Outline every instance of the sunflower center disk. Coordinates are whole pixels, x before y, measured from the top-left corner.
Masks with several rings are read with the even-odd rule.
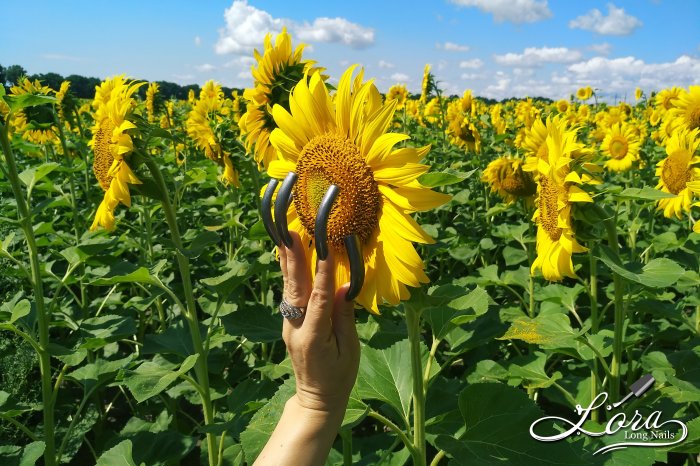
[[[328,224],[328,242],[336,249],[342,249],[344,236],[356,233],[363,244],[367,242],[378,225],[378,213],[381,206],[381,197],[371,169],[365,163],[357,146],[343,136],[331,133],[326,133],[315,137],[306,144],[298,161],[296,171],[299,177],[294,192],[294,204],[301,222],[309,234],[313,235],[318,208],[329,186],[335,183],[339,188],[339,194],[330,213]]]
[[[109,189],[112,178],[108,173],[114,159],[110,146],[112,133],[114,129],[114,125],[106,119],[95,133],[94,148],[94,157],[93,170],[96,177],[102,188],[106,191]]]
[[[624,158],[627,154],[627,145],[625,141],[618,139],[614,139],[610,144],[610,152],[612,156],[616,159],[620,159]]]
[[[689,126],[691,130],[696,128],[700,128],[700,104],[698,104],[691,110],[689,120],[690,123]]]
[[[687,182],[691,180],[691,172],[686,161],[675,157],[668,157],[664,164],[662,172],[662,179],[671,193],[676,194],[680,193],[686,186]]]
[[[540,224],[552,241],[557,241],[560,237],[562,233],[562,229],[558,227],[558,188],[546,177],[542,176],[540,179],[540,192],[538,200],[539,214],[539,220]]]

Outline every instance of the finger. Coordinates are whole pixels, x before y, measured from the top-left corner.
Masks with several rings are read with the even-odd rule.
[[[356,326],[354,304],[346,300],[345,296],[350,285],[347,283],[341,286],[335,294],[332,317],[332,324],[338,345],[340,354],[347,353],[351,355],[359,354],[359,341]]]
[[[285,263],[282,268],[284,279],[284,298],[290,305],[303,307],[307,306],[312,289],[312,285],[310,271],[303,248],[302,242],[297,232],[291,231],[290,234],[293,240],[292,248],[288,249],[283,245],[280,246],[280,250],[284,250]]]
[[[335,264],[334,251],[330,247],[326,260],[319,260],[318,262],[314,284],[307,309],[307,314],[305,320],[305,326],[308,326],[309,330],[324,334],[327,332],[330,336],[331,320],[331,316],[335,292]]]

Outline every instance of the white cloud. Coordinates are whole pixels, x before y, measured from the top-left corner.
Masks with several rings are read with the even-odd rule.
[[[399,82],[405,82],[409,81],[410,77],[407,75],[403,73],[395,73],[390,76],[391,80]]]
[[[608,6],[608,16],[604,16],[599,9],[594,9],[583,15],[569,22],[569,27],[573,29],[581,29],[591,31],[603,35],[618,35],[622,36],[631,34],[636,29],[642,25],[641,21],[633,16],[626,14],[623,8],[618,8],[611,2]]]
[[[605,56],[609,55],[612,49],[612,45],[608,43],[602,43],[600,44],[594,44],[590,46],[589,45],[589,49],[595,52],[600,55],[605,55]]]
[[[477,69],[481,68],[484,64],[482,60],[476,58],[468,60],[464,61],[459,62],[459,68],[464,69]]]
[[[194,43],[196,46],[200,46],[202,42],[201,37],[199,36],[195,36],[194,39]]]
[[[451,0],[452,3],[462,6],[472,7],[476,7],[482,11],[493,14],[495,20],[498,22],[508,21],[516,24],[525,23],[530,23],[549,18],[552,14],[548,7],[548,0]]]
[[[530,47],[525,49],[522,54],[510,53],[494,56],[495,61],[501,65],[525,67],[536,66],[540,66],[546,63],[569,63],[577,61],[582,57],[579,51],[563,47],[558,47],[554,48],[546,47],[538,48]]]
[[[457,52],[465,52],[470,50],[470,47],[466,45],[463,45],[448,41],[443,43],[437,43],[436,46],[437,49],[441,50]]]
[[[383,68],[390,69],[395,67],[395,65],[394,64],[384,60],[380,60],[378,63],[379,68]]]
[[[226,25],[219,30],[219,38],[215,46],[216,54],[239,53],[250,53],[253,48],[260,48],[263,43],[265,35],[269,32],[274,34],[279,33],[285,25],[293,36],[301,41],[318,42],[330,42],[341,43],[354,48],[361,48],[366,47],[374,43],[374,30],[357,24],[340,17],[333,18],[323,17],[316,18],[311,22],[298,23],[289,19],[281,18],[275,18],[267,12],[249,5],[246,0],[235,0],[230,7],[225,10],[224,17]]]
[[[196,65],[195,68],[198,72],[210,72],[216,69],[217,68],[213,65],[208,63],[207,63],[200,65]]]
[[[459,76],[463,80],[476,80],[483,79],[486,77],[482,74],[476,73],[464,73]]]

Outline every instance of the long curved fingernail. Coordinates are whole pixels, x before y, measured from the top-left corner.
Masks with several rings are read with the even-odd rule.
[[[339,193],[339,187],[333,183],[326,192],[319,206],[315,222],[314,234],[315,244],[318,260],[325,260],[328,255],[328,240],[327,227],[330,214],[333,204]]]
[[[360,242],[358,237],[355,233],[344,237],[344,243],[348,256],[351,275],[350,285],[345,297],[346,301],[351,301],[358,296],[363,286],[365,275],[365,271]]]
[[[274,243],[279,247],[280,240],[277,234],[275,224],[272,215],[272,199],[276,188],[280,181],[274,178],[269,181],[261,202],[261,213],[263,224],[268,234]]]
[[[274,210],[275,216],[275,223],[278,235],[287,248],[292,248],[293,241],[289,233],[286,214],[292,200],[292,192],[298,177],[297,173],[289,171],[279,190],[275,204]]]

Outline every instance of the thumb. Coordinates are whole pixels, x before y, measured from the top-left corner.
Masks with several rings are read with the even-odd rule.
[[[349,287],[349,283],[346,283],[336,291],[333,308],[332,319],[332,325],[338,344],[338,348],[341,353],[350,351],[352,352],[359,351],[359,341],[355,321],[354,302],[344,299]]]

